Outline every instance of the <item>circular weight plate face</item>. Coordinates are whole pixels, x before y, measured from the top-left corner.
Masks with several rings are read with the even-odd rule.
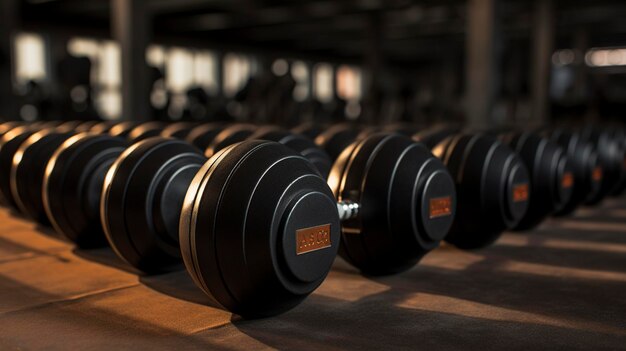
[[[274,142],[257,140],[238,143],[224,149],[208,160],[196,175],[186,195],[180,223],[181,249],[186,266],[199,286],[225,308],[243,316],[254,317],[275,315],[295,306],[317,287],[325,278],[337,253],[339,242],[339,221],[336,203],[326,183],[308,161],[283,145]]]
[[[378,275],[395,273],[410,268],[426,253],[435,247],[446,234],[453,220],[456,206],[456,196],[453,182],[445,168],[423,145],[413,142],[409,138],[396,134],[378,133],[354,143],[344,150],[332,168],[329,178],[329,185],[339,200],[360,203],[359,216],[342,222],[342,256],[366,273]]]
[[[506,184],[504,208],[508,218],[509,226],[515,225],[524,215],[528,208],[530,192],[530,181],[528,172],[522,161],[515,155],[511,155],[510,165]]]
[[[554,206],[556,211],[558,211],[566,206],[572,197],[574,189],[576,185],[575,168],[574,170],[573,164],[565,154],[561,154],[558,164],[557,171],[557,175],[556,179],[557,183],[555,186],[557,190],[556,195],[556,200]]]
[[[580,132],[583,139],[593,145],[598,155],[598,160],[602,170],[601,190],[595,196],[588,199],[585,204],[590,205],[594,205],[598,203],[611,192],[619,181],[623,164],[623,154],[620,154],[620,147],[619,142],[615,141],[607,130],[594,126],[589,126],[581,128]]]
[[[257,127],[251,125],[245,124],[238,124],[229,127],[223,130],[218,134],[215,137],[205,151],[205,156],[210,157],[222,149],[235,143],[240,142],[246,139],[256,131]]]
[[[104,185],[100,209],[103,228],[109,242],[119,256],[134,267],[147,273],[167,272],[179,268],[181,264],[177,233],[171,233],[171,219],[175,219],[174,228],[178,221],[185,193],[197,168],[206,160],[196,148],[183,141],[154,137],[134,144],[120,155],[107,172]]]
[[[526,230],[534,228],[557,209],[562,197],[569,198],[574,180],[571,171],[566,174],[564,172],[567,166],[562,149],[552,141],[532,133],[523,132],[513,134],[510,141],[511,147],[518,152],[529,172],[531,183],[531,192],[529,198],[529,207],[524,216],[515,226],[514,230]],[[569,182],[570,188],[564,188],[565,182]]]
[[[43,130],[32,135],[23,142],[15,154],[11,171],[11,190],[14,198],[21,212],[43,225],[50,225],[43,203],[43,185],[45,174],[46,166],[57,148],[66,140],[71,137],[74,133],[57,133],[50,130]]]
[[[258,139],[278,142],[286,146],[300,154],[309,160],[317,169],[322,177],[326,179],[330,171],[332,165],[332,161],[326,152],[320,148],[309,138],[303,135],[296,134],[288,131],[272,127],[262,129],[252,135],[247,139],[251,140]]]
[[[56,151],[46,166],[46,173],[43,185],[43,193],[44,207],[48,217],[53,226],[57,231],[82,248],[100,247],[107,244],[100,221],[99,212],[100,198],[106,172],[113,162],[127,146],[127,142],[123,139],[106,135],[98,135],[86,133],[81,133],[66,140]]]
[[[0,192],[5,203],[16,209],[18,209],[11,190],[11,184],[10,177],[13,160],[15,154],[23,142],[36,132],[28,127],[17,127],[4,134],[0,142]]]
[[[229,125],[222,123],[209,123],[207,124],[203,124],[196,127],[188,134],[185,140],[189,143],[195,146],[201,150],[206,150],[212,142],[215,137],[224,129]]]

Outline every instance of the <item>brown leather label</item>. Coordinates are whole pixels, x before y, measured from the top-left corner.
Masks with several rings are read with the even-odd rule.
[[[433,198],[429,200],[429,218],[431,219],[439,217],[451,215],[452,211],[452,200],[450,196],[446,196],[448,197],[443,197]]]
[[[574,177],[572,173],[571,172],[567,172],[563,174],[562,181],[562,187],[565,188],[569,188],[573,186],[574,182]]]
[[[598,166],[594,168],[592,174],[592,179],[597,182],[602,180],[603,176],[603,171],[602,167]]]
[[[330,223],[318,226],[300,229],[296,231],[296,254],[299,255],[318,250],[326,248],[331,246],[330,233]]]
[[[518,184],[514,184],[512,193],[513,197],[513,202],[520,202],[527,201],[529,196],[529,187],[528,183],[522,183]]]

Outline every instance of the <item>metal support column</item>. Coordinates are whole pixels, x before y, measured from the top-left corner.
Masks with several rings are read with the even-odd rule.
[[[121,120],[150,120],[152,116],[152,110],[150,104],[150,71],[146,62],[145,56],[152,28],[152,16],[146,5],[146,0],[112,0],[111,26],[113,38],[120,44],[121,54],[121,72],[122,113]]]
[[[535,126],[544,124],[549,122],[549,92],[551,65],[551,58],[553,51],[553,38],[554,34],[553,21],[553,5],[551,0],[535,0],[534,21],[532,37],[531,63],[532,67],[531,78],[532,113],[529,121],[531,125]]]
[[[492,122],[492,113],[495,97],[497,73],[496,50],[496,0],[469,0],[467,4],[468,17],[466,47],[467,58],[466,69],[466,99],[467,123],[469,127],[484,128]]]

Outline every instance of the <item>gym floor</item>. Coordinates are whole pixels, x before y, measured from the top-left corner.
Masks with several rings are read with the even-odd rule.
[[[574,217],[548,221],[534,232],[505,234],[494,246],[478,252],[463,252],[445,245],[429,255],[418,266],[406,273],[384,278],[365,278],[339,258],[326,282],[299,307],[279,317],[247,321],[207,305],[208,301],[184,271],[160,276],[140,277],[128,270],[109,249],[79,251],[55,237],[51,231],[38,229],[31,223],[0,209],[0,350],[37,350],[200,349],[204,350],[309,349],[483,349],[626,349],[626,199],[606,201],[601,207],[579,210]]]

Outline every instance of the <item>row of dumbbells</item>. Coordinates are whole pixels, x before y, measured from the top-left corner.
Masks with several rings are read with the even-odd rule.
[[[109,244],[120,257],[145,274],[171,271],[184,265],[198,286],[224,308],[247,317],[274,315],[296,306],[324,280],[337,253],[367,274],[391,274],[410,268],[443,240],[463,249],[481,248],[494,242],[505,229],[531,229],[550,214],[567,214],[582,203],[593,204],[624,185],[623,140],[612,130],[590,129],[576,134],[559,129],[539,134],[518,132],[496,133],[461,133],[455,128],[435,128],[416,132],[412,126],[389,126],[385,128],[359,128],[348,124],[324,128],[304,126],[293,132],[269,126],[173,123],[52,122],[26,125],[8,122],[0,125],[0,192],[3,202],[43,225],[51,224],[58,232],[84,249]]]

